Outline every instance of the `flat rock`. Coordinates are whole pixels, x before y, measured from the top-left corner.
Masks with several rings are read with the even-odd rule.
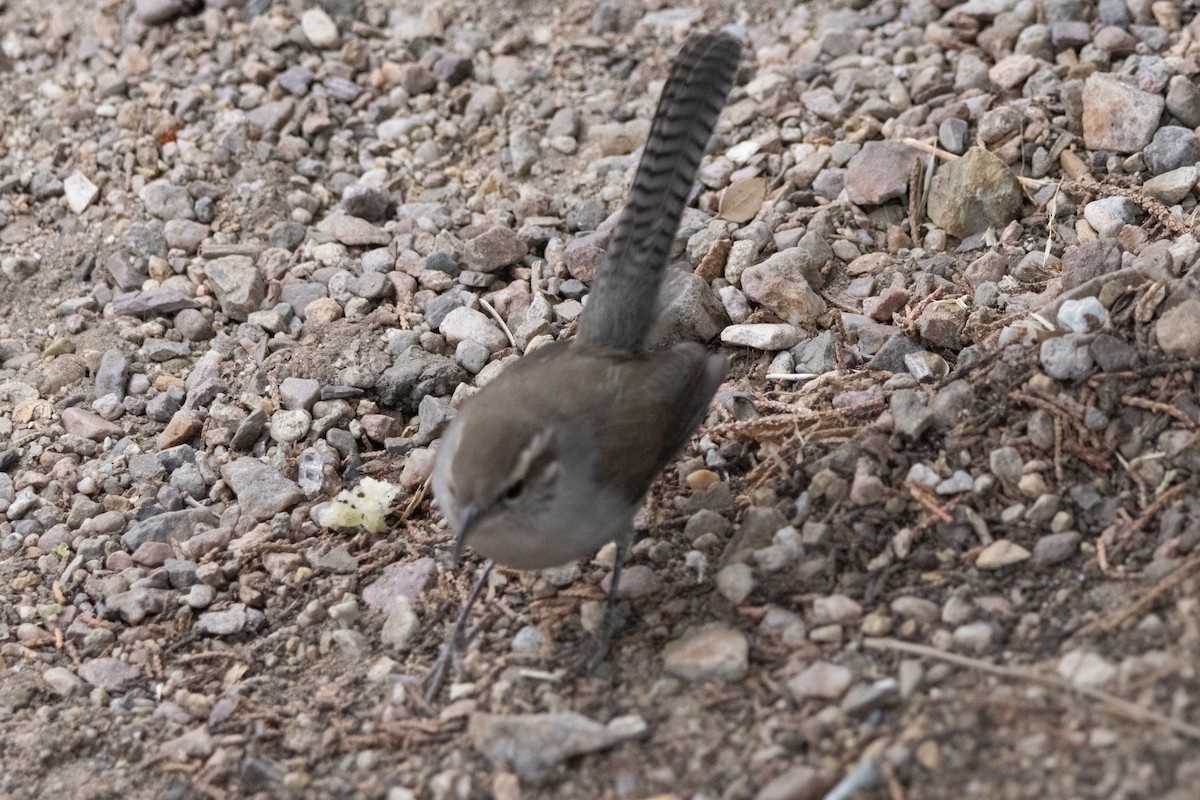
[[[127,624],[136,625],[148,616],[158,614],[165,610],[171,598],[171,594],[168,590],[139,587],[106,598],[106,604],[111,611],[115,611]]]
[[[240,603],[235,603],[226,609],[203,612],[197,617],[194,628],[197,632],[217,636],[231,635],[242,632],[256,629],[265,619],[263,613]]]
[[[528,252],[528,247],[512,229],[502,226],[495,226],[468,241],[464,249],[463,258],[471,268],[484,272],[493,272],[521,260]]]
[[[346,214],[340,214],[332,217],[329,223],[331,234],[340,242],[348,246],[370,246],[375,245],[384,246],[390,243],[392,237],[388,232],[366,220]]]
[[[419,597],[436,577],[436,564],[432,558],[425,557],[409,562],[389,564],[383,568],[381,576],[362,591],[362,600],[366,605],[385,611],[390,608],[396,597],[401,596],[411,599]]]
[[[798,344],[804,337],[804,332],[793,325],[777,323],[755,323],[751,324],[732,325],[724,329],[721,334],[721,341],[726,344],[749,347],[766,351],[786,350]]]
[[[1155,334],[1159,347],[1168,355],[1179,358],[1190,359],[1200,355],[1200,299],[1192,297],[1163,313],[1155,326]]]
[[[1133,153],[1142,150],[1151,140],[1157,128],[1166,102],[1162,96],[1141,90],[1134,84],[1104,73],[1095,73],[1086,80],[1082,95],[1082,123],[1085,146],[1091,150],[1112,150],[1124,153]]]
[[[140,195],[146,207],[146,212],[152,216],[165,220],[176,219],[196,219],[192,200],[188,193],[186,187],[173,185],[168,180],[158,180],[147,184],[142,190]]]
[[[1142,186],[1142,192],[1169,206],[1179,202],[1194,190],[1200,177],[1200,167],[1194,166],[1184,166],[1161,173],[1146,181]]]
[[[171,287],[163,287],[117,295],[109,305],[115,314],[129,316],[148,316],[168,314],[185,309],[197,309],[201,307],[194,299]]]
[[[908,145],[891,141],[867,141],[850,160],[846,167],[845,188],[848,199],[853,203],[865,205],[879,205],[904,196],[908,190],[908,183],[915,163],[924,157],[920,151]]]
[[[181,510],[164,512],[132,523],[121,537],[121,541],[129,552],[135,551],[146,541],[168,542],[173,541],[185,542],[201,531],[201,527],[215,527],[218,522],[217,516],[208,508],[189,508]]]
[[[300,502],[304,496],[299,485],[283,476],[274,468],[252,457],[242,457],[228,463],[221,467],[221,474],[236,495],[243,511],[260,520],[266,520]]]
[[[742,632],[724,625],[718,624],[699,629],[667,644],[664,653],[665,668],[670,673],[688,681],[700,681],[712,679],[737,680],[744,676],[748,668],[748,641]]]
[[[102,657],[86,661],[79,667],[79,676],[89,684],[103,688],[110,692],[116,692],[141,676],[141,671],[136,667],[120,659],[109,657]]]
[[[265,285],[253,259],[243,255],[229,255],[209,261],[205,267],[205,274],[223,312],[236,321],[246,321],[250,313],[259,309],[265,294]]]
[[[1020,216],[1023,202],[1023,194],[1018,179],[1002,160],[984,148],[972,147],[962,158],[942,165],[933,178],[928,201],[929,214],[932,221],[951,235],[962,238],[982,232],[989,227],[1001,228]]]
[[[645,722],[639,717],[620,717],[604,725],[574,712],[498,715],[479,713],[471,715],[468,731],[473,747],[484,755],[495,767],[512,769],[522,780],[537,783],[549,777],[557,767],[571,757],[604,750],[628,739],[643,736],[646,731]]]
[[[795,326],[811,325],[827,310],[826,302],[813,290],[805,276],[802,264],[792,261],[769,261],[746,269],[742,276],[742,289],[747,297],[768,308],[788,323]]]
[[[100,441],[108,437],[118,438],[124,435],[125,431],[121,427],[93,412],[83,408],[76,406],[62,410],[61,419],[64,427],[68,432],[89,440]]]
[[[489,353],[493,353],[508,346],[508,339],[491,318],[482,312],[462,305],[450,311],[442,321],[439,329],[451,346],[455,346],[464,341],[473,341],[487,348]]]
[[[1029,559],[1032,555],[1027,549],[1011,541],[1004,539],[999,539],[986,546],[977,556],[975,563],[978,568],[988,570],[998,569],[1007,566]]]
[[[790,694],[797,703],[812,697],[833,700],[840,698],[850,686],[854,675],[846,667],[828,662],[816,662],[788,681],[787,686]]]

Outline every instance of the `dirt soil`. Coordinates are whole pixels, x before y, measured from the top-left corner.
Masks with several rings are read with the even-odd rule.
[[[1079,126],[1083,61],[1101,73],[1200,72],[1194,2],[1133,3],[1124,26],[1100,20],[1112,4],[973,2],[664,3],[321,3],[338,27],[332,48],[300,22],[306,2],[188,3],[0,1],[0,670],[0,796],[23,798],[611,798],[651,800],[1186,798],[1200,797],[1200,445],[1200,344],[1172,326],[1197,300],[1196,189],[1166,203],[1140,191],[1153,172],[1137,154],[1087,146]],[[700,269],[712,242],[759,238],[754,263],[816,231],[829,250],[813,282],[827,308],[802,321],[744,294],[743,323],[788,323],[803,336],[792,352],[719,344],[734,367],[699,435],[654,487],[640,518],[620,625],[607,660],[590,676],[566,669],[585,644],[612,553],[543,575],[496,571],[472,617],[476,632],[438,696],[426,703],[421,689],[479,561],[451,565],[449,534],[424,485],[430,442],[409,443],[425,421],[417,395],[386,400],[381,373],[409,356],[388,347],[397,330],[452,365],[457,351],[425,318],[448,291],[485,294],[540,273],[557,315],[540,331],[567,336],[574,317],[562,247],[595,227],[566,221],[597,199],[601,221],[619,208],[633,163],[605,127],[645,119],[686,29],[734,25],[751,45],[709,162],[752,140],[761,151],[707,172],[680,258]],[[945,150],[928,113],[962,101],[972,146],[1000,107],[1016,110],[1017,128],[986,142],[1024,182],[1017,214],[983,234],[946,236],[918,201],[927,161],[904,174],[907,192],[871,204],[821,187],[854,177],[851,145],[910,137]],[[337,293],[334,268],[364,276],[367,253],[331,221],[346,186],[375,169],[391,205],[374,230],[388,234],[388,291]],[[240,314],[205,266],[244,247],[266,286],[252,311],[273,309],[287,285],[323,283],[337,313],[281,322]],[[1021,23],[1082,22],[1087,43],[1050,52],[1040,87],[963,85],[964,59],[995,64],[1022,53]],[[317,524],[317,506],[366,475],[404,487],[383,532],[332,530]],[[289,377],[355,390],[337,427],[355,450],[315,426],[288,442],[280,386]],[[526,259],[439,282],[425,259],[440,251],[463,261],[464,244],[494,224],[524,231]],[[211,329],[202,337],[168,311],[129,316],[114,309],[122,253],[142,272],[130,289],[181,286]],[[211,509],[212,547],[130,545],[127,535],[158,514]],[[187,404],[198,424],[182,435],[146,411],[158,395],[194,396],[204,353],[219,353],[219,389]],[[189,212],[208,230],[189,250],[183,228],[167,230],[144,191],[155,180],[188,187]],[[266,466],[295,497],[260,515],[226,466],[237,458]],[[755,235],[719,216],[720,193],[733,181],[767,178]],[[106,407],[94,390],[103,355],[115,347],[145,381]],[[1082,372],[1058,378],[1044,342],[1087,335]],[[1068,332],[1056,315],[1064,299],[1099,299],[1099,328]],[[80,171],[100,189],[82,211],[51,185]],[[1118,198],[1135,216],[1099,233],[1088,204]],[[295,490],[302,451],[315,445],[325,467],[317,490]],[[871,360],[893,335],[934,372]],[[285,122],[235,120],[282,99],[296,103]],[[829,330],[824,368],[805,375],[803,347]],[[297,94],[279,87],[283,71],[300,63],[317,76]],[[241,452],[231,441],[254,409],[269,420]],[[892,315],[863,316],[891,285],[907,292]],[[466,74],[435,70],[434,49],[467,57]],[[138,459],[187,444],[187,468]],[[91,439],[69,408],[119,427]],[[579,116],[556,146],[547,130],[565,107]],[[705,278],[715,292],[731,285],[728,265]],[[379,132],[390,119],[414,120],[393,140]],[[497,87],[499,112],[471,104]],[[175,7],[164,24],[143,22],[155,7]],[[280,221],[298,222],[301,242],[287,242]],[[518,168],[530,131],[538,157]],[[1166,109],[1160,125],[1193,128]],[[461,400],[452,384],[428,393]]]

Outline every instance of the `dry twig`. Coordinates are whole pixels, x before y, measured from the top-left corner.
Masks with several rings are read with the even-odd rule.
[[[915,643],[888,638],[866,637],[863,641],[864,646],[873,649],[905,653],[933,659],[1011,680],[1037,684],[1086,697],[1099,703],[1102,709],[1113,715],[1137,722],[1159,725],[1185,737],[1200,741],[1200,727],[1165,715],[1099,689],[1077,685],[1060,678],[1023,668],[999,665],[962,655]]]

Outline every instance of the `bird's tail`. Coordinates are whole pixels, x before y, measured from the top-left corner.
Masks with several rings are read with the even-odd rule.
[[[583,343],[633,352],[640,350],[653,320],[653,311],[669,253],[697,171],[740,64],[741,44],[726,33],[710,33],[690,38],[673,64],[659,102],[632,186],[581,321],[578,336]]]

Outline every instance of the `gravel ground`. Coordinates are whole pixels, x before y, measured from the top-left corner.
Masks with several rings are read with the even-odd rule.
[[[805,800],[809,798],[1194,798],[1200,781],[1200,442],[1200,243],[1194,234],[1200,175],[1200,28],[1194,0],[1037,0],[630,3],[139,0],[77,4],[0,0],[0,576],[0,794],[14,798],[572,798]],[[608,660],[590,677],[565,670],[595,624],[614,552],[538,574],[497,571],[471,618],[478,631],[432,704],[420,690],[477,564],[451,565],[447,531],[425,488],[440,431],[462,401],[529,349],[572,334],[635,164],[666,69],[688,29],[729,26],[749,48],[682,228],[656,341],[712,341],[735,365],[699,435],[652,490],[622,586],[623,621]]]

